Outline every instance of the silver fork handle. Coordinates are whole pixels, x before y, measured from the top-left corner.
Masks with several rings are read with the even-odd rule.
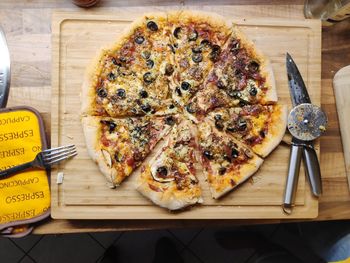
[[[292,145],[291,148],[288,173],[285,189],[283,204],[283,210],[288,214],[290,214],[294,201],[297,188],[300,167],[302,154],[303,146]]]
[[[8,169],[1,171],[0,172],[0,179],[2,179],[7,178],[7,177],[16,173],[33,167],[33,162],[28,162],[26,163],[12,167]]]

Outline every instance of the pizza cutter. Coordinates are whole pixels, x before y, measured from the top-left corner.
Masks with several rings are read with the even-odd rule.
[[[283,209],[286,213],[290,214],[294,203],[298,180],[301,161],[303,157],[307,176],[310,183],[313,195],[317,197],[321,195],[322,191],[321,176],[320,168],[316,152],[313,145],[313,141],[320,136],[326,130],[327,120],[327,116],[320,107],[312,104],[303,80],[299,71],[291,56],[287,52],[286,60],[287,72],[291,97],[293,108],[288,117],[287,125],[292,137],[292,141],[287,179],[284,196]]]

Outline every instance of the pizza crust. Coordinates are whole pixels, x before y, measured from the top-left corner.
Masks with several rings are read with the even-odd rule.
[[[96,113],[94,108],[93,107],[95,104],[95,87],[97,84],[98,79],[98,75],[101,71],[100,66],[100,62],[101,60],[104,56],[107,50],[101,49],[95,56],[88,65],[85,71],[81,94],[80,98],[81,102],[81,115],[84,116],[91,115],[95,115]]]
[[[116,180],[116,171],[112,168],[107,165],[104,158],[99,145],[100,135],[100,125],[99,118],[90,116],[82,117],[82,123],[85,140],[88,153],[93,160],[97,163],[102,174],[104,175],[108,182],[110,187],[113,188],[117,185]]]
[[[200,197],[195,197],[191,198],[187,197],[184,195],[180,196],[176,196],[175,194],[170,191],[164,192],[157,192],[149,188],[148,182],[138,182],[140,183],[136,186],[136,190],[138,191],[144,196],[148,198],[154,203],[164,208],[166,208],[170,210],[178,210],[193,205],[197,203],[202,203],[203,199]]]
[[[179,21],[179,18],[181,18],[180,23],[185,23],[188,21],[193,21],[197,23],[209,24],[212,27],[214,27],[221,30],[221,31],[225,31],[230,32],[231,30],[231,24],[225,21],[228,21],[222,16],[215,13],[202,11],[186,10],[181,10],[179,11],[171,11],[167,12],[167,16],[169,21]]]
[[[262,144],[255,145],[252,149],[253,151],[262,157],[266,157],[271,153],[273,149],[277,147],[282,140],[286,130],[288,110],[286,105],[277,104],[273,106],[274,110],[271,116],[271,123],[268,128],[270,128]]]

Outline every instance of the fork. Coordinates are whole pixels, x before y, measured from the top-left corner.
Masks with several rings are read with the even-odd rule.
[[[62,161],[77,155],[77,151],[76,150],[75,145],[60,146],[62,147],[53,148],[42,151],[36,155],[35,159],[32,161],[18,165],[2,171],[0,171],[0,179],[8,176],[23,170],[31,168],[44,168],[46,169]]]

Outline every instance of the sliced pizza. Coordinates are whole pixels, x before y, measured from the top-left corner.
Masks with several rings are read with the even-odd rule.
[[[201,161],[210,189],[213,198],[217,199],[224,195],[245,181],[256,172],[263,163],[263,159],[257,156],[253,151],[230,135],[219,131],[213,127],[210,123],[204,122],[200,122],[198,128],[198,143],[201,156]]]
[[[177,122],[177,117],[171,116],[152,117],[128,118],[120,119],[108,117],[89,116],[82,118],[83,129],[85,137],[88,152],[91,157],[99,166],[100,170],[111,184],[112,187],[117,186],[137,168],[145,159],[158,142],[169,132],[171,127]]]
[[[189,100],[199,89],[214,64],[218,59],[222,49],[231,32],[230,27],[221,16],[216,16],[210,15],[204,12],[183,11],[172,12],[168,13],[168,22],[172,33],[171,38],[173,47],[176,69],[173,76],[173,81],[171,85],[172,95],[173,99],[180,105],[185,105]]]
[[[277,96],[274,77],[271,65],[267,59],[257,51],[253,44],[249,42],[241,32],[235,26],[233,32],[226,45],[207,77],[204,83],[204,88],[199,91],[190,103],[196,107],[198,112],[205,113],[217,107],[228,107],[241,106],[249,104],[260,104],[265,105],[277,102]]]
[[[233,135],[238,140],[251,148],[256,153],[262,157],[266,157],[281,141],[285,133],[287,118],[287,107],[277,104],[268,106],[258,105],[247,105],[242,107],[228,108],[220,108],[213,111],[208,114],[207,120],[214,124],[215,128],[220,131],[225,131]]]
[[[170,42],[170,30],[167,26],[167,19],[165,14],[159,13],[147,14],[133,23],[127,32],[119,38],[116,44],[108,48],[102,50],[97,57],[88,68],[83,86],[83,114],[98,115],[108,115],[112,117],[133,116],[151,114],[160,111],[166,111],[171,104],[169,89],[169,77],[173,74],[174,68]]]
[[[141,173],[137,181],[137,190],[146,197],[159,206],[167,208],[171,210],[175,210],[183,208],[193,204],[202,202],[201,194],[201,190],[198,179],[196,177],[196,172],[195,165],[196,161],[195,152],[196,144],[194,128],[192,124],[188,121],[183,120],[180,125],[175,125],[166,144],[155,156],[150,162],[141,167]]]

